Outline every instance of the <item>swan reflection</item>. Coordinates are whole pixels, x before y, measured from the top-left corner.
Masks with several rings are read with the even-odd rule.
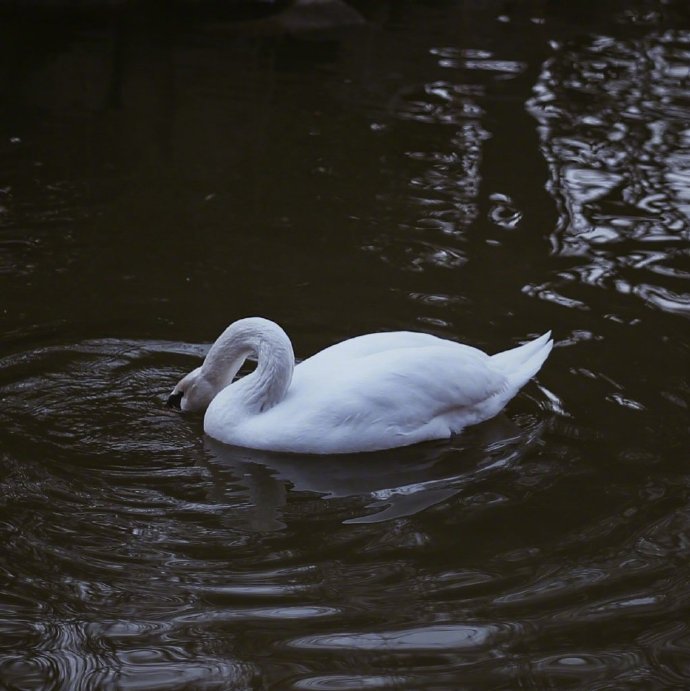
[[[238,494],[245,499],[250,529],[260,531],[278,530],[286,526],[285,514],[291,493],[314,493],[323,499],[323,511],[337,510],[339,515],[346,511],[345,523],[375,523],[414,515],[465,492],[473,492],[480,484],[497,473],[513,468],[540,439],[544,423],[534,418],[521,427],[503,414],[466,431],[449,442],[433,442],[412,447],[367,453],[320,456],[268,452],[226,445],[205,436],[206,457],[204,462],[213,479],[213,491],[216,501],[238,505]]]

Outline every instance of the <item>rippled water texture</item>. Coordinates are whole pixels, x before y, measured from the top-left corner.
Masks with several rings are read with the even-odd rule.
[[[176,13],[13,13],[0,24],[3,106],[0,112],[0,614],[0,687],[11,689],[662,689],[690,687],[690,522],[688,328],[690,309],[690,24],[686,2],[334,3],[318,17],[256,4],[220,14],[198,4]],[[175,381],[197,364],[224,325],[250,313],[274,318],[287,329],[300,359],[338,340],[368,331],[416,328],[497,352],[552,328],[558,343],[543,370],[497,418],[445,442],[374,454],[318,458],[229,448],[204,437],[200,418],[180,415],[163,405]]]
[[[690,236],[690,114],[688,99],[688,80],[690,68],[690,33],[668,29],[625,40],[595,35],[583,46],[562,48],[544,67],[529,108],[541,124],[542,150],[550,167],[551,189],[559,209],[559,223],[552,235],[553,250],[570,264],[545,284],[529,288],[544,298],[563,302],[569,306],[589,310],[587,301],[569,296],[571,281],[615,291],[621,296],[634,296],[654,308],[686,316],[690,315],[690,260],[687,247]]]

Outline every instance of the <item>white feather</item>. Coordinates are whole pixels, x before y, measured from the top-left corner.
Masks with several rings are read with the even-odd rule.
[[[398,447],[429,440],[447,438],[466,427],[495,416],[518,391],[538,371],[551,350],[550,332],[520,347],[491,356],[475,348],[422,333],[396,332],[369,334],[344,341],[322,351],[295,366],[292,347],[286,334],[277,324],[261,318],[247,318],[230,325],[211,348],[202,366],[182,379],[170,397],[181,397],[182,410],[207,409],[203,423],[206,434],[224,443],[263,450],[324,454],[362,452]],[[234,383],[230,383],[247,355],[257,356],[257,370]]]

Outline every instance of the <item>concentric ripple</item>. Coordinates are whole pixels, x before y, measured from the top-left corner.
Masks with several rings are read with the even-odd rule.
[[[547,399],[522,397],[513,406],[513,420],[497,419],[452,442],[359,457],[303,458],[225,447],[203,437],[200,418],[182,416],[164,407],[165,396],[181,373],[195,366],[207,347],[158,341],[122,341],[105,339],[39,347],[6,355],[0,362],[1,417],[8,442],[2,457],[0,528],[4,546],[0,592],[3,649],[0,677],[9,686],[69,684],[73,687],[218,688],[250,686],[259,672],[252,648],[236,644],[249,631],[274,630],[272,646],[283,640],[283,652],[333,639],[336,651],[345,636],[303,638],[305,630],[363,622],[355,591],[384,577],[398,581],[406,573],[376,555],[408,543],[406,532],[360,532],[368,526],[391,524],[455,504],[471,513],[488,510],[508,500],[485,488],[492,478],[519,473],[519,462],[537,445],[549,415]],[[429,640],[446,640],[442,647],[475,646],[493,625],[432,628]],[[356,589],[349,595],[342,590],[337,554],[361,542],[369,567],[349,572]],[[393,635],[399,647],[422,651],[427,648],[422,629]],[[373,632],[360,634],[363,647],[369,639],[388,640]],[[329,549],[323,550],[323,531],[331,535]],[[398,587],[387,588],[393,600]]]

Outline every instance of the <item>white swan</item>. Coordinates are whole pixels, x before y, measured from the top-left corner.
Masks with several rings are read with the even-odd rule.
[[[390,332],[362,335],[334,345],[295,365],[291,341],[278,325],[266,319],[253,317],[234,322],[217,338],[201,366],[182,378],[168,398],[168,405],[186,411],[205,411],[204,430],[210,436],[226,444],[271,451],[329,454],[380,450],[449,437],[466,427],[494,417],[540,368],[553,347],[549,332],[519,347],[492,356],[472,347],[419,332]],[[232,382],[247,356],[257,358],[256,370],[239,380]]]

